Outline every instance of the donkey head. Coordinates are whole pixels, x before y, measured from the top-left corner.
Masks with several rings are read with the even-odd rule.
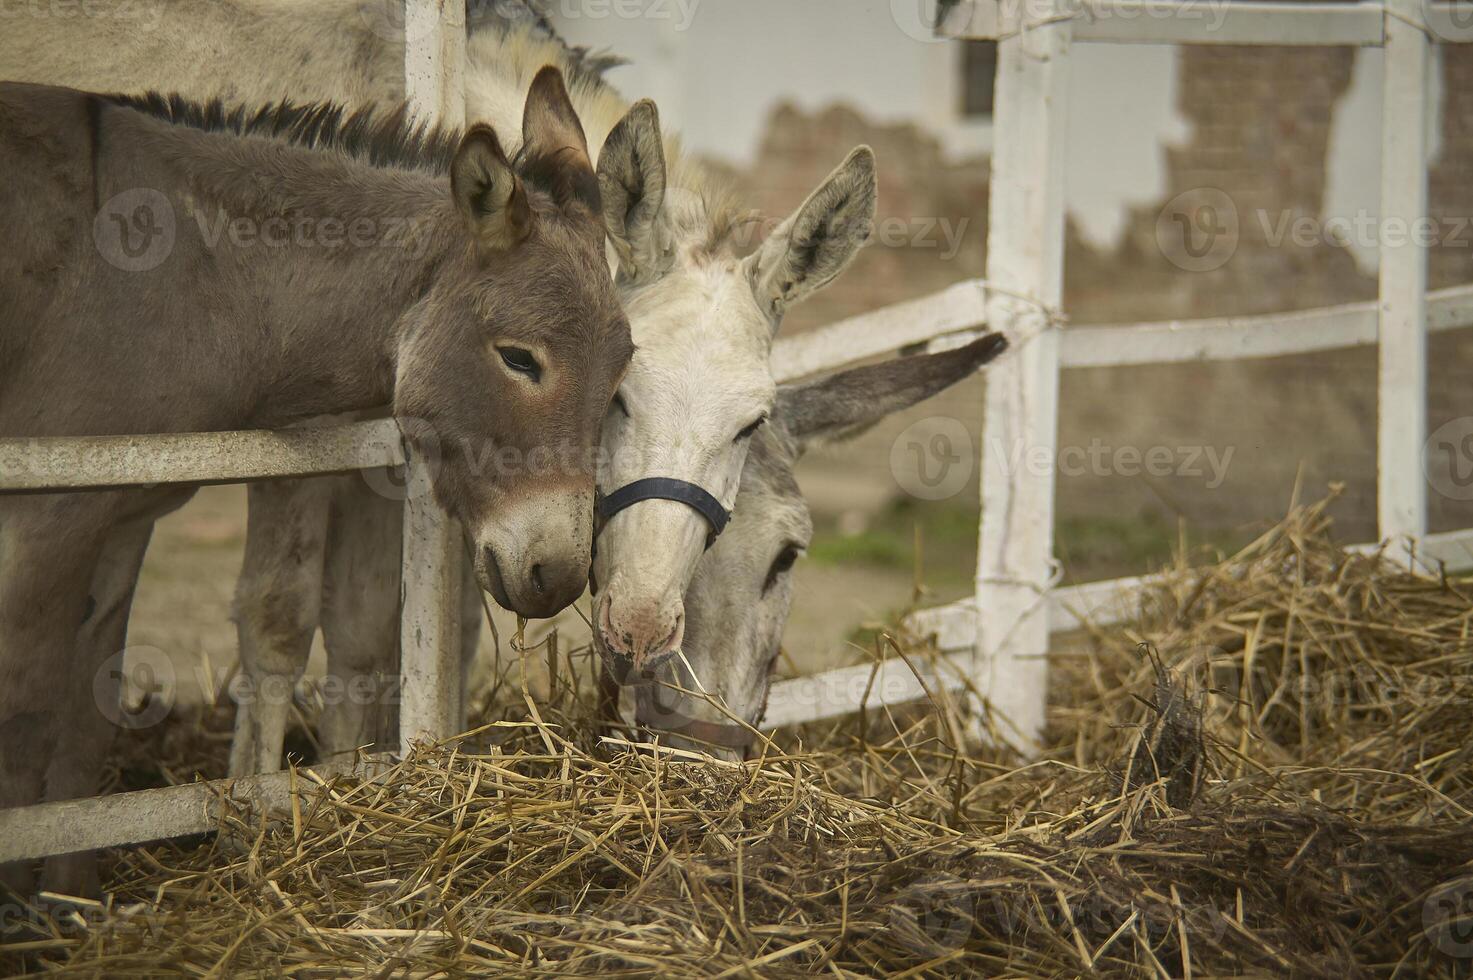
[[[657,675],[665,683],[642,686],[636,690],[637,718],[642,726],[661,734],[665,743],[736,758],[751,741],[751,733],[731,716],[753,726],[760,723],[791,602],[791,568],[810,541],[811,525],[808,509],[792,473],[795,462],[812,445],[851,438],[892,413],[911,406],[965,378],[1008,346],[1001,334],[993,333],[953,351],[901,358],[780,387],[770,425],[753,440],[730,526],[700,562],[685,597],[685,658],[667,664]],[[709,700],[686,692],[706,691],[732,712],[729,716]]]
[[[772,414],[776,391],[768,363],[772,340],[786,309],[834,279],[850,262],[870,232],[876,193],[873,153],[866,147],[857,148],[749,258],[737,258],[730,239],[737,222],[710,201],[685,189],[667,192],[664,148],[653,103],[637,104],[610,134],[599,156],[599,177],[621,293],[639,349],[612,405],[606,427],[600,487],[604,495],[594,568],[595,642],[617,678],[648,674],[680,649],[685,625],[682,597],[703,551],[717,538],[735,497],[750,443]]]
[[[534,79],[524,107],[522,150],[511,161],[491,128],[476,125],[465,136],[451,164],[451,194],[463,243],[452,249],[410,316],[397,367],[394,409],[413,451],[434,458],[436,497],[467,529],[479,581],[502,606],[527,616],[550,616],[579,596],[588,576],[598,440],[608,405],[633,353],[628,326],[608,271],[599,191],[580,124],[556,69],[545,68]]]

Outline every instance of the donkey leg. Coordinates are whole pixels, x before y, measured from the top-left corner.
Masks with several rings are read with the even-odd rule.
[[[91,796],[99,789],[103,767],[116,733],[116,724],[125,717],[120,712],[122,671],[108,668],[109,660],[124,651],[130,611],[138,576],[154,526],[152,518],[116,528],[105,541],[89,588],[90,614],[79,629],[75,666],[78,675],[66,724],[62,725],[46,777],[46,800],[52,801]],[[46,890],[68,895],[95,896],[101,892],[96,853],[87,851],[48,857],[42,879]]]
[[[60,714],[71,701],[66,686],[86,681],[73,670],[78,626],[87,612],[88,588],[116,505],[115,494],[79,494],[13,498],[0,503],[0,809],[34,804],[41,800],[45,773],[60,729]],[[22,896],[29,894],[34,882],[28,862],[0,867],[0,882]]]
[[[331,503],[322,620],[332,692],[325,692],[322,737],[324,752],[349,752],[363,745],[387,750],[397,747],[399,636],[403,504],[376,493],[360,476],[337,478]]]
[[[237,585],[234,608],[240,651],[239,693],[229,772],[236,777],[280,769],[284,738],[295,687],[305,669],[319,618],[329,482],[317,478],[254,483],[249,486],[247,538],[242,569]]]

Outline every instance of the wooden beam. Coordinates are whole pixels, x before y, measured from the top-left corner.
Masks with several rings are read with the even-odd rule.
[[[401,752],[407,757],[413,741],[438,740],[457,733],[461,724],[460,589],[464,537],[459,525],[434,500],[430,460],[412,454],[408,467],[408,492],[404,520],[400,651],[401,690],[400,731]]]
[[[460,527],[435,501],[430,458],[417,456],[408,462],[408,491],[404,519],[400,662],[401,677],[400,748],[406,756],[413,741],[442,739],[456,733],[462,722],[460,598],[464,537]],[[464,0],[405,0],[405,94],[415,111],[443,126],[463,127],[466,30]]]
[[[1087,583],[1055,589],[1048,596],[1048,624],[1051,633],[1068,632],[1088,624],[1109,625],[1126,621],[1134,615],[1142,592],[1159,584],[1165,575],[1157,573]],[[939,649],[946,651],[964,650],[976,628],[977,607],[975,598],[966,598],[952,603],[917,611],[906,619],[906,629],[920,636],[934,636]],[[1456,575],[1473,569],[1473,528],[1427,535],[1416,543],[1415,568],[1425,574],[1436,574],[1443,570]],[[1373,542],[1347,546],[1347,551],[1365,554],[1381,549],[1382,544]]]
[[[1379,287],[1378,462],[1378,530],[1383,539],[1414,540],[1426,534],[1426,486],[1420,460],[1426,438],[1427,241],[1419,239],[1418,228],[1430,221],[1427,208],[1427,167],[1430,51],[1427,33],[1417,27],[1421,14],[1419,0],[1387,0],[1382,123]]]
[[[464,0],[405,0],[404,14],[405,34],[405,98],[416,113],[443,126],[461,128],[466,124],[464,91],[466,30]]]
[[[1030,458],[1055,458],[1060,336],[1047,317],[1061,305],[1064,225],[1064,153],[1071,26],[1057,0],[1040,0],[1022,7],[1030,21],[999,43],[995,126],[1000,138],[991,160],[987,278],[989,286],[986,322],[1014,338],[1013,350],[989,368],[983,412],[980,536],[976,580],[977,605],[989,614],[977,619],[976,658],[972,670],[975,686],[992,710],[1002,714],[1026,744],[1042,731],[1046,698],[1047,590],[1051,577],[1055,481],[1053,467],[1030,467]]]
[[[181,483],[186,484],[236,482],[245,480],[349,471],[356,469],[397,465],[403,461],[399,432],[394,420],[386,419],[337,426],[305,427],[270,431],[240,431],[75,437],[16,438],[0,439],[0,493]]]
[[[910,345],[927,342],[945,333],[981,326],[985,321],[985,290],[979,281],[964,281],[932,294],[847,318],[795,336],[780,336],[773,346],[771,359],[774,376],[780,383],[895,351]]]
[[[830,670],[816,675],[776,682],[771,688],[762,728],[773,728],[837,717],[857,711],[862,706],[878,710],[882,705],[898,705],[917,701],[944,692],[964,689],[973,664],[972,651],[966,650],[939,658],[913,658],[910,665],[898,658],[885,659],[878,666],[867,664]]]
[[[1377,46],[1384,42],[1383,13],[1380,3],[1224,2],[1220,0],[1097,0],[1063,5],[1061,16],[1070,16],[1074,42],[1160,44]],[[1019,19],[1031,6],[1003,0],[962,0],[943,21],[939,32],[953,38],[998,39],[1016,32]]]
[[[1366,302],[1276,314],[1151,323],[1071,327],[1063,331],[1061,365],[1067,368],[1155,364],[1194,361],[1221,361],[1282,356],[1368,345],[1378,343],[1378,303]],[[1459,286],[1433,292],[1427,295],[1428,328],[1434,332],[1473,326],[1473,286]]]
[[[237,779],[219,779],[169,787],[0,810],[0,865],[13,861],[32,860],[58,854],[135,844],[211,832],[219,827],[222,801],[268,809],[282,809],[289,805],[294,783],[291,770]],[[360,765],[352,759],[339,759],[295,771],[296,792],[339,774],[372,775],[379,767],[369,760]]]

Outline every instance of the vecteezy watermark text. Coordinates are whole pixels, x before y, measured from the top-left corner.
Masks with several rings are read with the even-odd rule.
[[[159,23],[168,5],[160,0],[0,0],[0,22],[25,18],[32,19],[77,20],[82,19],[107,20],[125,23],[131,28],[151,29]]]
[[[303,214],[256,216],[233,215],[221,207],[213,210],[194,208],[181,218],[169,197],[154,188],[136,187],[121,192],[104,203],[93,220],[93,240],[100,255],[112,266],[127,272],[147,272],[162,265],[173,252],[181,234],[191,227],[197,230],[201,244],[207,251],[266,249],[278,251],[297,250],[396,249],[412,259],[424,258],[432,238],[430,218],[418,215],[359,215]]]
[[[1176,195],[1158,212],[1155,235],[1159,252],[1180,269],[1192,272],[1208,272],[1225,266],[1247,239],[1271,249],[1287,248],[1309,249],[1318,247],[1371,249],[1390,248],[1473,248],[1473,216],[1457,215],[1379,216],[1366,209],[1337,214],[1315,215],[1291,208],[1273,210],[1261,208],[1242,214],[1231,196],[1219,188],[1199,186]]]
[[[213,251],[225,240],[235,248],[301,249],[319,248],[324,250],[382,248],[402,249],[411,259],[423,257],[429,242],[429,221],[423,218],[397,216],[340,218],[332,216],[299,215],[258,218],[230,215],[222,209],[211,214],[196,210],[193,216],[205,246]]]
[[[1019,473],[1067,478],[1112,476],[1165,478],[1199,480],[1208,491],[1218,489],[1225,481],[1237,447],[1199,444],[1113,445],[1097,437],[1087,443],[1060,446],[1032,445],[1020,440],[1008,444],[992,439],[982,449],[1008,475]],[[976,464],[972,438],[965,425],[955,418],[933,417],[917,421],[902,431],[891,446],[890,467],[897,484],[910,495],[929,501],[950,498],[967,486]]]

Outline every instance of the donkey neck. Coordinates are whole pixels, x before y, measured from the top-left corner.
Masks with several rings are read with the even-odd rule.
[[[105,134],[120,172],[100,173],[101,197],[137,185],[164,187],[177,212],[175,258],[199,263],[209,268],[211,327],[231,332],[227,340],[249,366],[252,381],[241,393],[251,426],[275,426],[316,415],[375,407],[391,401],[397,352],[406,326],[405,314],[426,295],[437,271],[458,245],[459,219],[450,203],[449,179],[424,171],[373,166],[340,153],[307,149],[278,140],[196,130],[120,109],[112,111]]]

